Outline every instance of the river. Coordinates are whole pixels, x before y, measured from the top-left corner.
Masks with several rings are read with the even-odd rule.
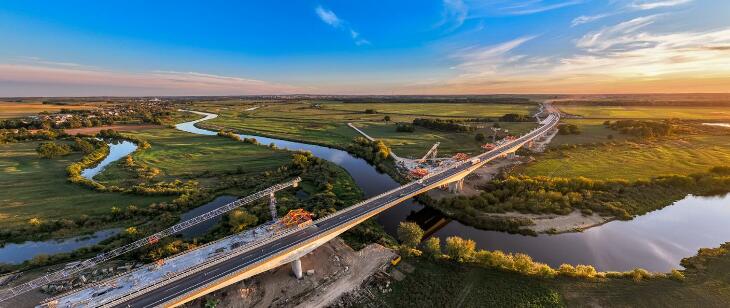
[[[432,235],[444,239],[449,236],[459,236],[475,240],[479,248],[494,250],[498,249],[508,252],[523,252],[542,262],[558,267],[561,263],[594,265],[597,269],[607,271],[622,271],[640,267],[652,271],[666,272],[673,268],[680,268],[679,263],[682,258],[694,255],[699,248],[717,246],[730,240],[730,229],[725,226],[730,219],[730,195],[719,197],[702,197],[688,196],[674,204],[628,221],[613,221],[580,233],[569,233],[554,235],[525,236],[493,231],[480,230],[445,218],[436,211],[411,200],[406,201],[383,212],[375,218],[389,234],[394,235],[400,221],[413,220],[434,231]],[[373,196],[398,186],[397,182],[365,161],[342,150],[321,146],[251,135],[241,135],[242,138],[255,138],[262,144],[274,144],[281,148],[310,151],[316,156],[339,165],[348,172],[367,197]],[[0,262],[17,263],[31,258],[35,255],[65,252],[95,244],[119,231],[105,230],[95,233],[93,238],[79,237],[58,241],[28,242],[17,244],[8,244],[0,250]],[[132,142],[125,141],[110,145],[110,155],[98,165],[82,172],[86,178],[90,178],[102,171],[108,164],[133,152],[136,147]],[[220,206],[235,198],[228,196],[220,196],[214,200],[183,214],[183,219],[192,217]],[[215,132],[194,127],[196,123],[214,118],[218,115],[195,112],[206,117],[201,119],[176,125],[179,130],[202,135],[215,135]],[[214,226],[214,221],[186,231],[182,236],[189,237],[204,233]]]
[[[480,230],[443,217],[439,213],[411,200],[406,201],[383,212],[376,218],[389,234],[395,235],[398,224],[403,220],[414,219],[423,224],[441,226],[433,235],[444,239],[449,236],[459,236],[475,240],[479,248],[494,250],[498,249],[508,252],[525,252],[538,261],[558,267],[561,263],[580,264],[590,264],[603,271],[622,271],[640,267],[652,271],[666,272],[673,268],[680,268],[679,262],[682,258],[694,255],[699,248],[717,246],[730,240],[730,229],[725,226],[730,217],[730,194],[720,197],[702,197],[688,196],[672,205],[636,218],[630,221],[614,221],[592,228],[580,233],[569,233],[554,235],[525,236],[501,232]],[[272,143],[281,148],[310,151],[317,157],[330,161],[344,168],[368,197],[373,196],[400,185],[387,175],[379,172],[364,160],[339,149],[271,138],[242,134],[241,138],[255,138],[262,144]],[[195,123],[215,118],[215,114],[194,112],[205,117],[201,119],[176,125],[177,129],[197,134],[212,135],[217,133],[195,127]]]

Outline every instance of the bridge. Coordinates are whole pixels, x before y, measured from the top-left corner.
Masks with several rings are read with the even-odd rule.
[[[329,215],[318,219],[309,225],[295,227],[267,235],[209,258],[198,264],[178,271],[174,274],[135,288],[123,294],[100,292],[98,285],[55,298],[43,304],[49,307],[74,307],[83,299],[83,307],[174,307],[265,271],[290,263],[297,277],[301,277],[301,263],[299,259],[316,248],[358,224],[412,197],[438,187],[447,185],[453,190],[459,190],[465,176],[492,160],[512,154],[520,148],[533,142],[555,128],[560,120],[560,114],[549,106],[545,106],[542,111],[547,116],[539,122],[541,126],[514,140],[499,144],[492,150],[463,161],[458,161],[420,179],[368,199]],[[184,254],[195,253],[197,249]]]

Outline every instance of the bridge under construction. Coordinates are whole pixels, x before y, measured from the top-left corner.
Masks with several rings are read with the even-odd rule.
[[[465,176],[492,160],[512,154],[521,147],[531,143],[553,130],[560,120],[560,115],[551,106],[545,106],[539,127],[520,137],[497,145],[489,151],[468,159],[455,161],[419,179],[308,223],[296,223],[276,228],[277,223],[271,222],[164,260],[163,264],[150,265],[71,293],[56,297],[42,304],[49,307],[137,307],[176,306],[267,270],[290,263],[297,277],[301,277],[301,265],[299,258],[349,229],[391,207],[417,195],[438,187],[447,185],[451,189],[457,191],[462,184]],[[127,251],[119,248],[81,263],[80,267],[70,272],[50,275],[44,279],[60,279]],[[295,185],[298,179],[265,190],[245,198],[248,202],[268,196],[272,196],[274,192]],[[45,280],[39,280],[32,284],[11,291],[16,295],[43,284]],[[158,238],[154,235],[142,240],[148,244]],[[222,207],[231,210],[237,206],[229,206]],[[155,279],[144,279],[154,275]]]

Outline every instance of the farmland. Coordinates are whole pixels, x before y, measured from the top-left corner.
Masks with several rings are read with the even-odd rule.
[[[44,104],[40,102],[10,102],[0,101],[0,119],[13,118],[34,115],[40,112],[48,112],[52,113],[61,111],[61,109],[88,110],[96,108],[95,106],[89,105],[64,105]]]

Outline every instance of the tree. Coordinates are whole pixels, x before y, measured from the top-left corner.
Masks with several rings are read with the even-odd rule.
[[[85,154],[92,153],[90,152],[94,151],[94,146],[89,142],[83,139],[79,138],[74,138],[74,143],[72,147],[75,151],[79,151]]]
[[[59,144],[52,142],[43,142],[38,146],[36,150],[39,156],[45,158],[52,158],[69,154],[71,150],[69,146],[65,144]]]
[[[256,224],[258,222],[258,218],[244,210],[235,210],[231,212],[228,216],[228,220],[227,222],[230,227],[230,232],[240,232],[251,226]]]
[[[440,238],[436,237],[431,237],[425,241],[423,251],[429,256],[433,258],[437,258],[442,254],[441,249],[440,242]]]
[[[412,222],[401,222],[397,230],[397,235],[399,240],[406,246],[410,248],[415,248],[420,242],[424,234],[424,232],[416,223]]]
[[[475,136],[475,140],[478,142],[484,142],[485,140],[486,139],[484,134],[482,133],[477,133]]]
[[[470,261],[474,255],[476,247],[476,243],[472,240],[466,240],[460,237],[456,236],[446,238],[446,243],[445,250],[446,254],[454,260],[461,263]]]
[[[36,217],[29,219],[29,224],[34,227],[37,227],[41,225],[42,223],[42,221],[38,218],[34,218]]]
[[[390,122],[391,121],[391,117],[389,115],[385,115],[383,120],[386,122]]]
[[[374,114],[378,112],[374,109],[366,109],[365,112],[367,114]]]

